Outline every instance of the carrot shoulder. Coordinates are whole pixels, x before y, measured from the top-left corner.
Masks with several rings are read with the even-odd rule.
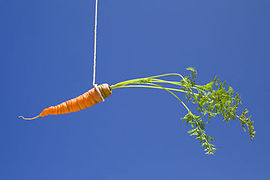
[[[39,117],[43,117],[49,115],[54,115],[65,114],[74,112],[82,110],[92,106],[100,102],[111,95],[111,89],[109,85],[107,84],[101,84],[103,85],[96,86],[96,87],[73,99],[67,101],[55,106],[52,106],[43,110],[38,116],[31,118],[25,118],[22,116],[18,116],[26,120],[31,120],[35,119]]]

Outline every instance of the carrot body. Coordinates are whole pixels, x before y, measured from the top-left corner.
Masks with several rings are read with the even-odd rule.
[[[24,118],[23,116],[19,116],[26,120],[31,120],[35,119],[39,117],[43,117],[49,115],[54,115],[65,114],[74,112],[82,110],[92,106],[100,102],[111,95],[111,89],[109,85],[107,84],[104,84],[100,85],[95,88],[93,88],[87,92],[73,99],[67,101],[55,106],[52,106],[43,110],[39,115],[33,118]]]

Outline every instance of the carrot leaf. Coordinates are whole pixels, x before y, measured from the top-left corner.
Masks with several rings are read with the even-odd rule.
[[[197,77],[197,69],[190,67],[186,69],[190,71],[190,75],[184,76],[178,73],[171,73],[130,80],[121,82],[111,86],[112,89],[134,87],[158,89],[162,89],[168,92],[172,95],[183,105],[187,112],[187,113],[182,119],[186,124],[191,126],[192,129],[187,132],[198,140],[199,140],[207,155],[208,154],[214,154],[216,147],[211,143],[215,140],[213,137],[206,134],[206,126],[210,121],[210,120],[220,114],[227,123],[231,120],[239,118],[240,124],[244,131],[248,130],[251,140],[253,140],[255,135],[254,127],[254,123],[251,119],[251,117],[246,117],[248,111],[246,108],[239,116],[237,113],[238,108],[241,103],[240,96],[231,86],[227,88],[226,81],[222,82],[216,77],[210,82],[204,85],[200,85],[196,83]],[[175,93],[177,92],[183,93],[186,100],[186,103],[177,95]],[[174,76],[181,79],[177,81],[163,79]],[[190,101],[195,107],[193,113],[187,105]]]

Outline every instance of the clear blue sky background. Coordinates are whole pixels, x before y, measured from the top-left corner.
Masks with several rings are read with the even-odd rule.
[[[183,124],[180,119],[186,112],[172,96],[163,91],[142,89],[123,89],[115,90],[112,96],[102,103],[83,111],[66,115],[45,117],[29,122],[17,118],[18,115],[35,116],[44,108],[77,96],[92,88],[92,73],[94,10],[94,0],[0,0],[0,37],[1,81],[0,172],[0,180],[89,180],[151,180],[206,179],[233,180],[270,179],[269,130],[270,124],[269,117],[270,37],[270,0],[136,0],[101,0],[99,6],[97,84],[105,82],[113,84],[123,80],[171,72],[178,72],[186,75],[185,67],[194,66],[199,71],[199,83],[209,82],[216,75],[240,92],[244,105],[241,109],[247,107],[252,115],[257,133],[254,142],[250,142],[248,134],[243,132],[237,120],[227,124],[219,117],[212,121],[207,128],[210,135],[214,136],[217,149],[215,156],[205,156],[199,143],[187,134],[189,127]]]

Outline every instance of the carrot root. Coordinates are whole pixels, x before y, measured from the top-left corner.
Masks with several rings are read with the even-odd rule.
[[[26,118],[22,116],[18,117],[21,118],[25,120],[33,120],[38,118],[39,117],[43,117],[49,115],[54,115],[65,114],[74,112],[82,110],[94,105],[102,101],[106,98],[110,96],[112,92],[110,86],[107,84],[104,84],[97,86],[94,88],[77,97],[70,100],[64,102],[55,106],[52,106],[44,109],[38,116],[31,118]]]
[[[41,116],[39,114],[38,116],[31,118],[26,118],[22,116],[18,116],[18,118],[21,118],[25,120],[33,120],[38,118],[39,117]]]

